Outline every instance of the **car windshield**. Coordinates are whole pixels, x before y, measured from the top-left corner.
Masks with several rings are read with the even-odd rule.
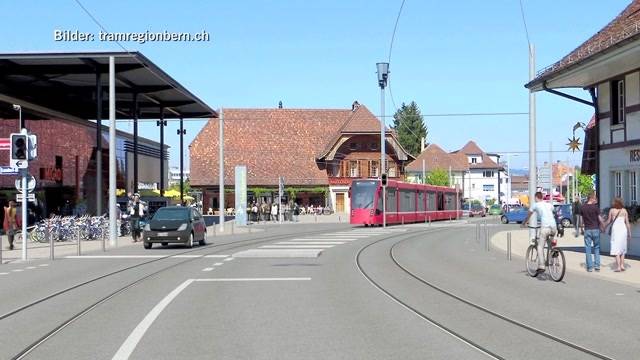
[[[162,208],[157,211],[153,217],[153,220],[183,220],[185,221],[189,219],[189,209],[171,208]]]
[[[353,181],[351,191],[352,202],[351,209],[368,209],[373,208],[374,198],[375,193],[378,187],[378,181]]]

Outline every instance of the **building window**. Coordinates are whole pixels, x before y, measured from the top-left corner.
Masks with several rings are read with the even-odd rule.
[[[471,163],[474,164],[478,163],[477,162],[477,158],[476,157],[472,157],[471,159]]]
[[[475,189],[475,183],[470,184],[472,185],[472,189]]]
[[[378,177],[379,175],[379,161],[370,161],[370,172],[369,177]]]
[[[397,177],[397,170],[395,164],[393,165],[391,165],[390,169],[389,167],[387,173],[389,177]]]
[[[611,125],[623,124],[625,120],[625,91],[624,80],[615,80],[611,82]]]
[[[614,196],[617,197],[622,197],[622,173],[618,171],[619,172],[614,172]]]
[[[350,177],[359,177],[359,162],[357,161],[350,161],[349,164],[349,173]]]
[[[494,172],[492,171],[483,171],[483,177],[486,178],[490,178],[494,177]]]
[[[494,191],[494,185],[492,184],[484,184],[483,187],[483,191],[487,192],[491,192]]]
[[[352,142],[351,142],[349,146],[349,149],[353,151],[353,150],[357,150],[358,148],[358,143]]]
[[[375,142],[374,142],[370,144],[370,150],[375,151],[377,151],[379,147],[377,143]]]
[[[634,205],[637,204],[637,172],[635,171],[630,171],[629,174],[629,199],[630,203]]]

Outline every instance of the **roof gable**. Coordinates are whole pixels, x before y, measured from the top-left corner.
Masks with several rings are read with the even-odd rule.
[[[444,169],[446,170],[450,168],[454,171],[465,171],[469,169],[467,161],[466,155],[460,153],[456,154],[452,153],[448,153],[436,144],[429,144],[426,149],[419,154],[415,160],[406,166],[406,171],[417,172],[421,172],[423,160],[424,160],[426,170],[440,169]]]

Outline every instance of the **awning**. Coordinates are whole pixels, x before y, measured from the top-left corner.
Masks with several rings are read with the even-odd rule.
[[[39,118],[64,117],[79,120],[95,119],[97,115],[96,96],[96,81],[99,73],[102,90],[102,119],[108,118],[108,65],[110,56],[115,57],[116,105],[116,115],[118,119],[133,119],[134,100],[136,97],[140,119],[156,119],[160,117],[161,107],[165,118],[202,118],[219,117],[215,111],[139,52],[74,52],[70,53],[0,53],[0,103],[0,116],[15,118],[15,114],[10,105],[16,103],[21,105],[26,113]]]

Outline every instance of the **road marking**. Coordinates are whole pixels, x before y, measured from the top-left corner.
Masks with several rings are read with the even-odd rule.
[[[224,261],[228,261],[226,262],[234,260],[234,257],[230,257],[223,260]]]
[[[113,357],[112,360],[128,359],[146,332],[155,320],[166,307],[175,298],[188,286],[195,280],[193,279],[188,279],[181,284],[162,299],[145,317],[136,327],[131,333],[121,346]]]
[[[197,279],[192,280],[195,282],[245,282],[258,281],[256,282],[265,281],[309,281],[313,278],[307,277],[290,277],[286,278],[219,278]]]
[[[219,262],[218,263],[214,263],[214,266],[220,266],[224,264]]]
[[[43,267],[49,266],[49,264],[41,264],[38,266]]]
[[[291,241],[287,242],[279,242],[275,244],[279,245],[283,244],[288,245],[341,245],[345,243],[346,242],[341,242],[325,241],[321,242],[317,241],[299,241],[297,242]]]
[[[622,296],[625,294],[623,293],[617,293],[614,295],[618,296]]]
[[[25,270],[22,269],[14,269],[10,271],[14,272],[21,272]]]
[[[250,249],[233,254],[234,257],[243,258],[316,258],[322,253],[323,249]]]
[[[207,272],[211,271],[215,268],[211,267],[206,267],[208,268],[205,268],[201,271]]]
[[[72,256],[67,256],[64,258],[73,259],[124,259],[133,258],[131,259],[140,258],[158,258],[167,257],[167,255],[84,255],[80,256],[74,255]]]
[[[331,248],[334,246],[332,245],[267,245],[263,246],[260,246],[260,248],[267,249],[326,249]]]
[[[226,258],[230,256],[228,255],[206,255],[203,257],[208,258]]]
[[[172,258],[197,258],[202,257],[205,255],[173,255]]]
[[[7,275],[10,273],[6,272],[1,272],[0,275]]]
[[[332,238],[296,238],[294,239],[289,240],[292,241],[329,241],[336,240],[338,239]],[[355,241],[360,239],[352,238],[340,238],[339,241]]]
[[[26,267],[26,269],[36,269],[36,267],[34,266],[28,266],[30,267]]]

